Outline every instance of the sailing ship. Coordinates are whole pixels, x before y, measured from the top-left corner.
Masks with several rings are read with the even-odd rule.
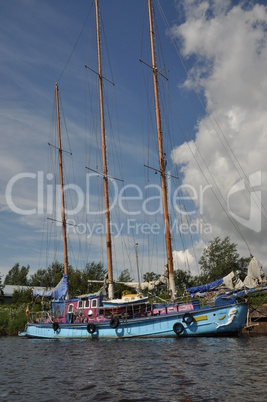
[[[172,249],[166,185],[165,161],[163,149],[161,119],[158,90],[158,71],[155,57],[154,30],[152,14],[152,0],[148,0],[148,8],[153,80],[156,116],[159,159],[159,168],[161,183],[167,257],[167,262],[165,273],[159,281],[155,281],[152,285],[157,285],[161,280],[167,282],[170,290],[171,298],[171,303],[157,304],[151,302],[140,294],[124,293],[121,299],[114,299],[114,282],[113,277],[109,201],[107,161],[106,152],[103,96],[102,89],[102,73],[99,28],[99,10],[98,0],[95,1],[98,59],[98,71],[103,168],[102,173],[104,188],[108,276],[99,292],[91,295],[84,295],[74,298],[68,298],[68,261],[62,166],[62,150],[61,146],[58,89],[57,83],[55,88],[56,92],[58,131],[58,141],[61,189],[63,238],[64,254],[64,275],[57,287],[49,291],[41,293],[35,292],[34,296],[52,299],[50,311],[44,311],[36,314],[29,312],[27,326],[20,336],[57,339],[65,338],[108,339],[116,339],[136,337],[171,337],[218,336],[235,335],[240,333],[245,324],[247,318],[248,308],[245,298],[248,293],[253,293],[266,289],[267,286],[262,286],[264,278],[260,264],[253,258],[250,264],[247,287],[235,278],[235,274],[230,274],[226,277],[213,283],[200,287],[188,289],[192,297],[191,302],[177,303],[175,287]],[[211,303],[202,307],[197,296],[205,291],[214,292],[215,297]],[[126,285],[133,286],[140,290],[152,284],[138,284],[129,283]]]

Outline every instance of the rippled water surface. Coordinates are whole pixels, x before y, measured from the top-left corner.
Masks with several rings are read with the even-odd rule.
[[[22,339],[17,337],[0,338],[0,401],[112,401],[116,402],[139,401],[245,401],[266,401],[267,389],[266,373],[267,369],[267,337],[251,338],[221,338],[175,339],[158,339],[106,341],[70,340],[72,341]]]

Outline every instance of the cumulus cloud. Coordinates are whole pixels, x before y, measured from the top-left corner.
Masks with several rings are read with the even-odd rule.
[[[174,270],[175,269],[186,270],[192,274],[194,276],[199,275],[200,273],[200,269],[197,263],[196,258],[201,255],[204,247],[205,247],[205,243],[201,240],[197,242],[193,246],[188,249],[184,251],[173,251]]]
[[[267,6],[256,4],[246,8],[241,3],[233,6],[229,1],[193,1],[184,2],[185,23],[172,27],[172,33],[182,45],[181,51],[189,66],[194,60],[194,67],[190,67],[187,80],[182,84],[187,89],[197,88],[203,96],[207,114],[197,123],[195,140],[185,143],[172,150],[172,161],[178,165],[183,174],[183,183],[198,188],[210,183],[211,187],[205,194],[203,202],[203,211],[205,218],[212,226],[213,235],[224,237],[229,235],[232,241],[237,243],[240,254],[248,256],[247,242],[251,252],[266,265],[267,261],[265,247],[267,230],[265,209],[267,160],[265,154],[267,135],[267,117],[266,113],[267,83],[266,69],[267,59],[266,35],[267,25]],[[232,190],[236,184],[240,182],[238,191]],[[257,219],[258,226],[254,223]]]

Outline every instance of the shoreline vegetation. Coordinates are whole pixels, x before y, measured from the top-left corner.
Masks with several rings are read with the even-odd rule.
[[[13,336],[18,335],[18,331],[23,331],[27,322],[26,310],[27,304],[23,304],[18,307],[13,305],[0,305],[0,336],[4,336],[9,335]]]

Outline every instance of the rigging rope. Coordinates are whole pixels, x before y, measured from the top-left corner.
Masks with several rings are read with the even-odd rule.
[[[92,10],[92,8],[93,4],[91,2],[91,8],[90,8],[85,20],[85,21],[80,32],[72,50],[69,57],[68,58],[63,69],[62,70],[58,78],[57,82],[59,82],[61,78],[64,73],[69,62],[70,61],[75,50],[81,37],[83,31],[89,16]]]

